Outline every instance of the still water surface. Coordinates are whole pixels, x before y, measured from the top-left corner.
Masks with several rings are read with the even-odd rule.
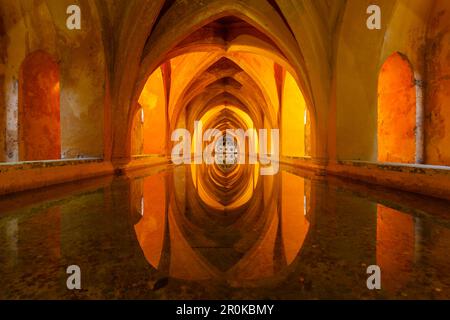
[[[317,175],[285,167],[277,176],[259,176],[257,167],[224,168],[188,166],[168,166],[134,173],[130,176],[105,178],[64,185],[0,198],[0,299],[318,299],[450,299],[450,206],[447,202]],[[82,273],[82,291],[69,291],[66,287],[66,267],[78,264]],[[367,290],[367,266],[378,264],[382,271],[382,291]]]

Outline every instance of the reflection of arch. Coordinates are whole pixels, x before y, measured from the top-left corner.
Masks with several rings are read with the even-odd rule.
[[[60,159],[61,155],[60,101],[60,91],[59,66],[52,56],[43,51],[36,51],[26,57],[21,67],[19,85],[19,156],[21,161],[43,160]]]
[[[415,79],[413,69],[407,57],[399,53],[393,53],[385,62],[380,70],[378,86],[378,161],[387,162],[416,163],[416,107],[417,97]]]
[[[173,173],[162,173],[144,178],[131,194],[135,209],[141,207],[141,195],[144,195],[142,217],[135,227],[136,236],[146,258],[153,268],[166,272],[173,278],[188,280],[203,280],[210,279],[226,281],[232,286],[237,287],[265,286],[269,282],[277,283],[283,281],[298,259],[304,243],[308,237],[310,214],[305,201],[311,202],[311,194],[304,179],[292,174],[284,174],[282,179],[278,176],[267,176],[261,179],[249,204],[236,210],[227,211],[227,215],[219,214],[210,214],[211,210],[205,210],[204,204],[195,192],[190,180],[180,184],[178,179],[165,179],[166,174],[169,178]],[[236,237],[224,238],[220,235],[232,226],[243,231]],[[181,167],[174,170],[182,176],[191,175]],[[227,259],[217,264],[217,254],[227,255]],[[221,248],[220,253],[212,253],[216,247]],[[304,193],[304,197],[299,197],[299,190]],[[184,212],[188,207],[190,214]],[[233,254],[236,250],[242,254]],[[279,198],[282,202],[280,208]]]

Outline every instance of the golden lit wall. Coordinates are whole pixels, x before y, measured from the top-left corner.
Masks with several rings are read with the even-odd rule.
[[[416,91],[413,71],[407,58],[401,54],[395,53],[388,58],[380,71],[378,88],[379,92],[378,99],[378,161],[387,162],[415,163],[416,145],[415,135],[416,119]]]
[[[282,145],[282,155],[292,157],[301,157],[305,156],[305,123],[304,123],[306,108],[306,103],[304,98],[293,77],[287,72],[283,89],[282,104],[282,123],[281,127]]]
[[[143,119],[143,124],[141,120],[141,111],[139,111],[135,118],[135,131],[134,135],[135,145],[134,150],[141,150],[141,153],[146,155],[153,154],[165,154],[166,144],[166,109],[165,92],[162,73],[161,69],[159,67],[149,78],[140,96],[139,103],[142,107],[144,112]],[[136,144],[142,143],[141,147],[136,147]],[[139,126],[143,126],[140,132],[139,130]]]

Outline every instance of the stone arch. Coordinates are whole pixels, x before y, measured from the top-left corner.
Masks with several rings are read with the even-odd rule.
[[[249,67],[245,65],[245,63],[238,61],[232,57],[227,57],[228,60],[234,62],[238,67],[242,68],[246,76],[252,83],[257,84],[258,90],[256,90],[261,97],[260,98],[263,102],[261,106],[261,110],[266,114],[271,124],[275,127],[277,124],[277,120],[275,115],[276,111],[274,106],[272,106],[268,97],[264,90],[260,90],[263,86],[260,80],[258,80],[257,74],[253,71],[249,70]],[[198,93],[194,85],[196,81],[197,76],[203,73],[207,69],[212,66],[216,62],[224,56],[221,55],[211,60],[208,64],[199,70],[190,82],[184,89],[183,92],[187,92],[188,91],[193,93],[194,95],[185,97],[189,100],[184,99],[180,99],[175,105],[173,121],[176,123],[178,117],[179,117],[182,108],[187,106],[188,103],[198,95]],[[235,94],[238,99],[240,94]],[[200,88],[201,91],[204,88]],[[183,97],[183,94],[179,96]],[[250,81],[247,81],[248,84]]]
[[[430,9],[434,5],[434,1],[412,1],[399,0],[379,2],[383,13],[382,29],[376,32],[358,25],[367,18],[366,12],[367,4],[360,2],[347,2],[342,17],[342,23],[340,27],[335,70],[335,86],[336,138],[335,142],[336,158],[340,160],[356,160],[376,162],[378,158],[377,153],[378,148],[377,137],[378,123],[377,119],[378,103],[378,78],[380,69],[387,59],[395,52],[400,52],[405,55],[413,66],[414,76],[417,87],[421,86],[425,76],[424,64],[426,25],[429,18]],[[420,155],[420,131],[417,131],[417,154]],[[417,105],[420,106],[420,94],[422,90],[418,90]],[[417,156],[417,162],[421,162],[421,158]],[[416,116],[420,117],[420,109]]]
[[[1,130],[4,134],[4,148],[5,152],[3,160],[7,162],[16,162],[20,160],[19,105],[19,81],[22,63],[29,54],[41,50],[51,55],[57,61],[59,61],[59,55],[56,44],[57,39],[53,21],[46,2],[40,1],[31,2],[25,6],[19,2],[3,1],[0,5],[4,35],[0,41],[3,41],[5,62],[3,70],[4,85],[1,89],[4,93],[2,98],[4,101],[4,116],[0,125]]]
[[[169,28],[163,27],[170,19],[170,14],[175,14],[171,10],[180,10],[180,6],[186,5],[181,2],[176,2],[177,9],[170,8],[164,12],[164,15],[157,20],[157,24],[147,40],[147,44],[143,51],[143,56],[137,81],[134,91],[134,96],[132,106],[136,106],[135,102],[148,75],[164,61],[179,42],[185,37],[206,24],[222,17],[234,16],[245,21],[257,29],[267,34],[280,49],[282,54],[291,65],[294,71],[293,75],[304,93],[310,107],[312,108],[311,117],[315,119],[317,114],[314,107],[309,80],[300,48],[292,33],[274,8],[265,2],[261,5],[261,1],[248,3],[243,1],[224,2],[214,1],[205,6],[199,8],[197,3],[190,3],[183,15],[183,21],[179,21],[175,24],[171,24]],[[128,118],[128,126],[131,121],[133,112],[129,109]],[[312,121],[312,126],[315,130],[317,121]],[[270,21],[269,25],[257,21]],[[183,27],[178,29],[178,23],[182,23]],[[249,48],[244,46],[246,51]],[[259,54],[265,50],[260,50]]]

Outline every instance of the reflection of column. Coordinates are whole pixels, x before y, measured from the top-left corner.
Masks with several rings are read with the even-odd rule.
[[[422,251],[421,245],[422,241],[423,229],[422,221],[420,218],[416,217],[414,219],[415,233],[414,231],[415,239],[415,243],[414,248],[415,246],[414,254],[415,262],[416,264],[420,262],[422,257],[421,251]]]
[[[378,204],[377,227],[377,264],[380,266],[382,274],[382,286],[388,290],[400,290],[407,283],[414,261],[415,235],[414,217],[384,206]]]
[[[288,266],[296,258],[303,244],[309,229],[309,223],[304,213],[305,205],[304,201],[305,199],[305,180],[302,178],[293,174],[282,171],[282,214],[281,218],[283,242],[286,259]]]
[[[19,219],[16,218],[9,220],[6,226],[6,248],[8,249],[9,257],[6,261],[12,261],[13,266],[16,263],[18,255],[18,220]]]
[[[441,225],[430,221],[424,221],[424,230],[427,235],[427,238],[424,242],[424,246],[426,246],[426,250],[423,250],[423,260],[425,260],[427,265],[433,266],[433,268],[437,277],[440,277],[440,275],[447,275],[450,262],[449,247],[450,249],[450,229],[446,226]]]
[[[20,259],[31,263],[35,262],[36,256],[40,256],[47,261],[56,261],[60,259],[61,255],[61,209],[58,205],[45,210],[21,222],[19,226],[19,238],[22,240],[20,246],[25,248],[29,247],[34,248],[32,253],[27,250],[20,252],[19,251]],[[40,239],[39,246],[36,246],[35,239]],[[27,255],[22,255],[23,253]]]
[[[304,183],[304,213],[307,219],[311,224],[312,222],[312,214],[313,210],[314,200],[312,192],[312,184],[311,180],[305,178]]]
[[[141,217],[143,213],[142,211],[143,185],[143,179],[135,179],[130,181],[129,187],[130,207],[130,214],[132,218],[132,223],[137,223]]]
[[[166,203],[165,178],[164,174],[159,174],[145,178],[143,182],[143,215],[139,222],[135,225],[135,229],[139,243],[148,262],[155,268],[159,266],[163,248],[164,240]]]
[[[179,279],[192,280],[205,280],[215,278],[217,272],[215,268],[199,253],[199,251],[192,247],[182,231],[181,227],[177,222],[174,211],[173,204],[172,202],[168,209],[168,233],[165,234],[169,236],[170,242],[170,257],[165,257],[170,259],[170,266],[166,266],[171,277]]]

